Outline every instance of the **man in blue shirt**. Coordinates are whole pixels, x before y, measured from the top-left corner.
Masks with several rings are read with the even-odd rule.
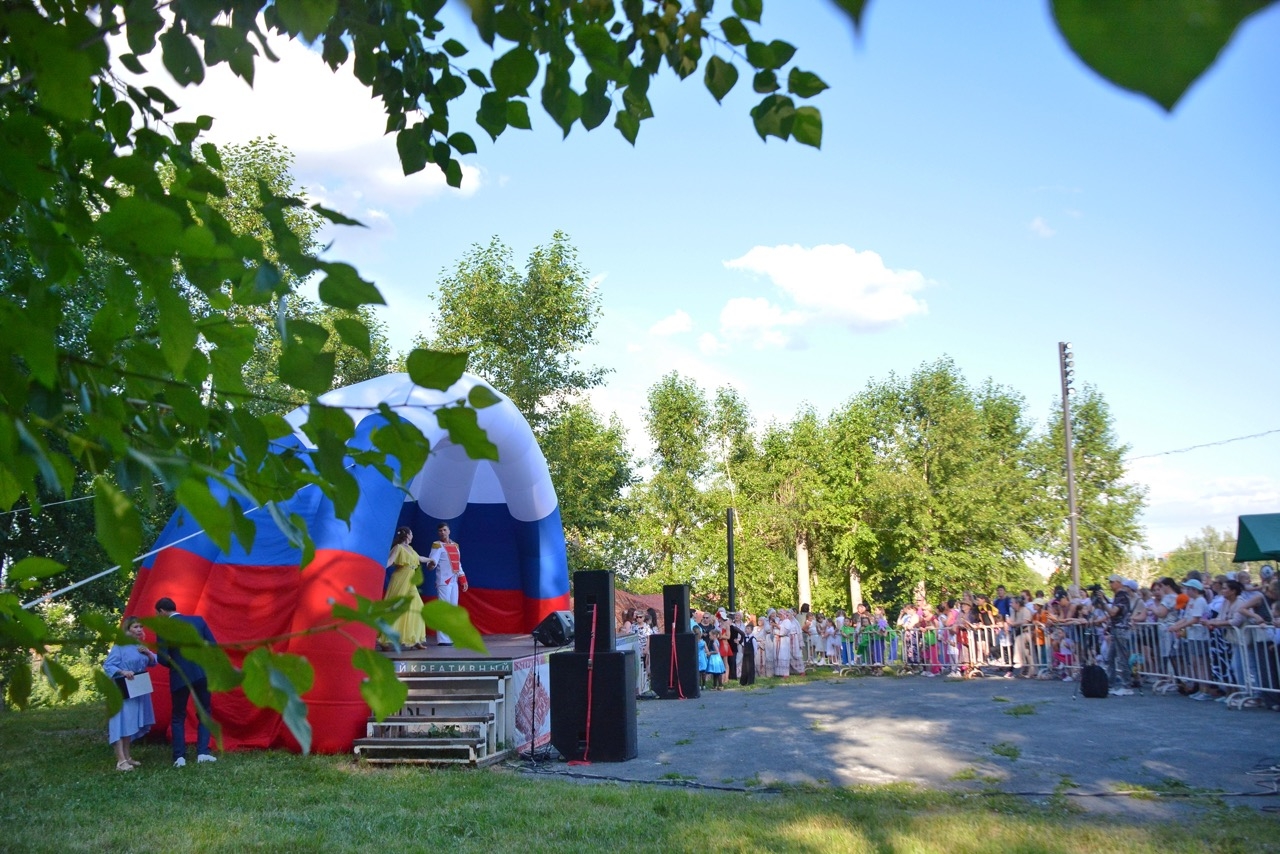
[[[169,682],[171,702],[171,736],[174,767],[184,767],[186,763],[185,721],[189,697],[194,693],[198,704],[198,719],[197,742],[197,762],[216,762],[216,757],[210,753],[211,734],[205,718],[212,718],[211,698],[205,672],[200,665],[184,657],[180,647],[160,645],[159,660],[169,668],[170,674]],[[182,621],[192,625],[206,643],[216,644],[216,640],[205,620],[199,616],[179,614],[173,599],[164,596],[156,602],[156,611],[159,616]]]

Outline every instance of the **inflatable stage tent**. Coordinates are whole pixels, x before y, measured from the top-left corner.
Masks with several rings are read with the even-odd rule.
[[[525,419],[507,398],[478,411],[479,424],[499,450],[498,462],[473,460],[437,425],[432,408],[464,398],[480,380],[467,374],[444,393],[416,387],[405,374],[394,373],[322,395],[322,403],[346,408],[357,423],[352,448],[369,447],[369,434],[386,421],[376,411],[382,401],[421,429],[433,448],[422,470],[402,489],[368,466],[353,469],[362,493],[349,524],[334,517],[332,504],[315,488],[304,488],[280,510],[304,517],[317,548],[314,563],[299,571],[300,550],[290,545],[264,508],[246,513],[258,530],[249,553],[235,541],[230,553],[219,550],[184,510],[174,515],[156,544],[160,552],[142,564],[125,614],[151,616],[158,598],[171,596],[181,612],[205,616],[220,643],[289,635],[330,621],[332,600],[354,605],[353,591],[367,598],[380,598],[392,536],[399,525],[412,527],[416,549],[425,557],[440,522],[448,522],[471,587],[460,602],[481,634],[528,633],[550,612],[569,608],[569,581],[558,505],[545,460]],[[278,645],[276,651],[305,655],[315,668],[315,686],[306,696],[316,752],[346,752],[363,733],[369,712],[358,690],[364,674],[351,666],[355,646],[373,647],[375,636],[366,626],[351,626],[343,633],[329,631],[293,638]],[[214,696],[215,717],[222,726],[223,749],[299,748],[276,712],[255,707],[238,690]],[[170,712],[166,670],[157,667],[154,701],[158,730],[166,731]],[[302,408],[287,417],[296,427],[306,420]],[[307,447],[308,439],[297,431],[287,442]],[[195,737],[194,710],[186,732]],[[246,653],[231,652],[234,664]]]

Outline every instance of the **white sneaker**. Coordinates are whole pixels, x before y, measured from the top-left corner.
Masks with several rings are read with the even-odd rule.
[[[186,761],[184,757],[179,757],[173,762],[173,767],[177,768],[181,768],[186,766]]]
[[[962,674],[957,671],[952,671],[947,674],[946,679],[959,679],[963,678]]]
[[[1134,693],[1131,689],[1123,688],[1110,689],[1110,694],[1116,696],[1130,696]]]
[[[200,763],[212,763],[217,761],[217,758],[215,756],[208,754],[199,754],[196,760]]]

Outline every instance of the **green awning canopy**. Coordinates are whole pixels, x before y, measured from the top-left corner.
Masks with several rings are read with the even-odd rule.
[[[1271,559],[1280,560],[1280,513],[1245,515],[1239,516],[1237,544],[1233,562],[1257,561]]]

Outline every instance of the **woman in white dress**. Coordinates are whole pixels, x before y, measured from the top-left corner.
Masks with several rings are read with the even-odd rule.
[[[772,624],[772,629],[775,652],[773,666],[773,675],[778,677],[785,678],[789,676],[791,671],[792,641],[789,622],[784,611],[779,619],[776,614]]]

